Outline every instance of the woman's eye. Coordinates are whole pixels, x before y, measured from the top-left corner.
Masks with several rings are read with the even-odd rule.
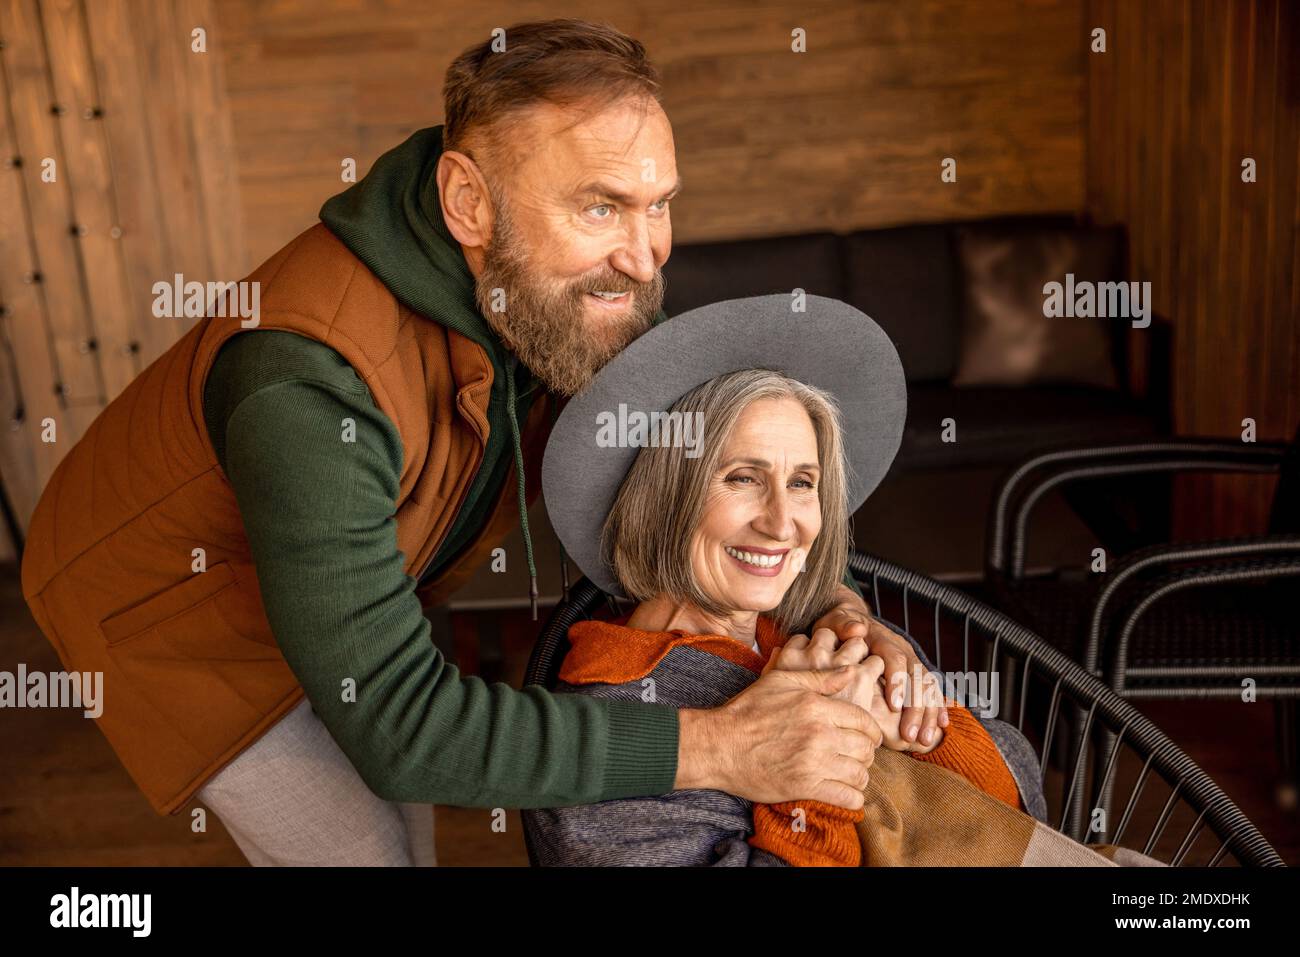
[[[745,475],[732,475],[726,481],[735,483],[740,482],[753,482],[752,477]]]

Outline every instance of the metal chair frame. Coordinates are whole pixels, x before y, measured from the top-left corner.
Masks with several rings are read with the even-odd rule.
[[[1133,822],[1137,802],[1153,777],[1161,777],[1170,788],[1169,797],[1141,848],[1152,856],[1181,803],[1196,817],[1166,861],[1172,865],[1187,864],[1192,847],[1206,830],[1219,842],[1207,864],[1218,867],[1229,855],[1244,866],[1282,866],[1281,857],[1221,788],[1154,724],[1094,675],[1009,617],[954,588],[877,557],[854,552],[848,566],[877,610],[882,608],[882,589],[902,596],[901,626],[910,634],[912,621],[932,621],[933,664],[942,670],[941,634],[944,621],[961,628],[963,670],[969,672],[972,638],[987,645],[987,671],[997,673],[1002,694],[1001,714],[1028,736],[1031,732],[1041,740],[1040,771],[1045,781],[1063,707],[1072,705],[1086,715],[1086,727],[1113,731],[1114,739],[1104,758],[1104,773],[1089,784],[1087,772],[1090,734],[1081,735],[1076,752],[1061,765],[1071,773],[1063,794],[1060,829],[1064,829],[1073,805],[1087,807],[1090,794],[1101,794],[1116,783],[1120,757],[1127,748],[1143,763],[1129,794],[1121,820],[1107,840],[1119,844]],[[584,577],[573,588],[569,598],[553,611],[532,651],[524,682],[553,689],[568,646],[567,633],[572,623],[589,617],[607,601],[617,612],[619,605]],[[1042,728],[1028,727],[1030,688],[1042,686],[1052,689]],[[531,862],[537,863],[531,843],[525,834]]]
[[[1090,611],[1082,652],[1083,666],[1125,697],[1151,699],[1240,697],[1242,672],[1290,682],[1255,686],[1255,696],[1280,699],[1280,727],[1294,722],[1294,700],[1300,696],[1300,663],[1214,665],[1159,664],[1142,667],[1130,666],[1134,635],[1143,616],[1164,599],[1185,590],[1300,576],[1300,535],[1280,534],[1150,547],[1127,554],[1114,563]],[[1049,491],[1070,483],[1129,475],[1183,472],[1278,474],[1293,449],[1285,443],[1244,443],[1218,439],[1171,439],[1129,444],[1055,449],[1028,458],[1003,479],[989,516],[986,576],[992,584],[1024,580],[1030,517],[1036,505]],[[1125,611],[1113,613],[1123,586],[1141,588]],[[1069,830],[1074,837],[1082,833],[1083,822],[1077,810]],[[1109,793],[1101,794],[1101,807],[1109,807]],[[1102,735],[1101,748],[1110,744],[1110,735]],[[1164,685],[1141,684],[1158,678]],[[1284,767],[1292,766],[1284,754]]]

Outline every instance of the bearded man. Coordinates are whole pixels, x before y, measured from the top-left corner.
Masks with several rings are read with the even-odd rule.
[[[68,668],[104,672],[106,705],[98,724],[158,813],[177,813],[195,796],[216,813],[252,864],[429,864],[433,859],[432,804],[516,808],[572,805],[693,788],[720,788],[757,802],[816,799],[856,809],[879,731],[865,711],[828,697],[846,685],[849,674],[772,671],[722,708],[694,711],[513,688],[463,676],[438,653],[424,608],[437,606],[484,561],[517,517],[522,524],[536,615],[536,563],[525,514],[557,399],[580,391],[601,366],[662,316],[663,266],[671,248],[670,202],[679,189],[671,127],[658,101],[658,78],[640,43],[610,28],[569,20],[513,26],[500,53],[488,42],[465,51],[446,73],[444,126],[421,130],[380,158],[362,180],[324,204],[320,218],[247,277],[261,286],[256,326],[213,310],[114,399],[59,466],[35,511],[22,570],[25,599]],[[843,638],[867,637],[895,674],[917,659],[846,587],[841,605],[820,621]],[[914,705],[904,717],[925,735],[943,719],[943,708]]]

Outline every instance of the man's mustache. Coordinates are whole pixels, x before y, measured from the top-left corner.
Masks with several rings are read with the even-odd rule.
[[[584,294],[598,292],[609,292],[620,293],[629,292],[636,293],[654,288],[661,279],[661,273],[657,270],[655,278],[648,282],[640,282],[622,274],[616,274],[578,281],[571,288],[575,294]]]

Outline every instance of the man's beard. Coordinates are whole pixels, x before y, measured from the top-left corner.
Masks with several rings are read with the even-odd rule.
[[[609,268],[564,284],[535,275],[532,260],[503,203],[497,197],[493,235],[484,252],[483,270],[476,282],[475,294],[479,310],[500,339],[552,392],[570,397],[586,388],[598,371],[627,345],[649,329],[662,303],[665,282],[658,268],[652,281],[644,284]],[[632,292],[633,300],[626,313],[594,321],[587,314],[588,292]]]

